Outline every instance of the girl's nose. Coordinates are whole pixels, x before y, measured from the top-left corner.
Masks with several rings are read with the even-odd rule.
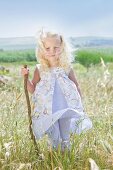
[[[53,49],[51,49],[50,52],[51,55],[54,55],[55,54],[55,50]]]

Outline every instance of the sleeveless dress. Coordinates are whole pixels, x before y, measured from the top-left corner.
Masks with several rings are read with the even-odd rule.
[[[78,91],[76,86],[75,83],[68,78],[68,73],[64,71],[64,69],[60,67],[56,67],[52,68],[45,72],[40,70],[40,65],[37,65],[37,66],[39,70],[41,79],[37,84],[34,93],[33,92],[32,100],[34,104],[34,108],[32,116],[32,126],[33,132],[37,140],[41,138],[45,135],[48,130],[58,119],[67,118],[71,120],[70,127],[70,133],[75,133],[79,134],[91,128],[92,128],[92,123],[90,119],[84,111],[83,112],[84,109],[82,105],[81,98]]]

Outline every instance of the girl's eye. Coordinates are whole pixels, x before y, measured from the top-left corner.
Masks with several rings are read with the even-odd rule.
[[[59,49],[59,47],[55,47],[55,49]]]
[[[49,50],[49,48],[46,48],[46,50]]]
[[[49,47],[44,49],[46,49],[46,51],[48,51],[51,49]],[[54,51],[55,50],[59,49],[59,47],[54,47]]]

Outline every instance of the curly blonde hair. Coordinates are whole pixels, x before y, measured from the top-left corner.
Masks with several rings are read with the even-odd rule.
[[[64,40],[63,36],[55,32],[49,31],[44,31],[43,28],[40,32],[39,30],[38,43],[37,41],[36,56],[37,60],[40,64],[43,71],[45,71],[49,70],[50,66],[49,61],[45,58],[44,53],[43,53],[45,49],[44,46],[44,38],[51,37],[59,37],[61,41],[62,48],[62,52],[59,57],[58,62],[58,67],[62,67],[64,70],[68,72],[68,71],[71,67],[71,62],[69,57],[70,55],[66,44]]]

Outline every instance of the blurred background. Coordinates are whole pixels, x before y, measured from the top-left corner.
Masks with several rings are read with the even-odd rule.
[[[112,61],[113,60],[111,56],[113,53],[113,1],[111,0],[105,1],[107,0],[78,0],[80,1],[74,0],[67,1],[63,0],[62,1],[58,0],[49,0],[51,1],[45,0],[18,0],[20,1],[14,0],[0,0],[0,23],[1,21],[0,30],[0,62],[16,61],[20,61],[25,60],[32,61],[36,60],[35,55],[34,49],[36,48],[36,39],[37,31],[43,27],[46,27],[51,30],[53,29],[61,33],[66,38],[69,43],[71,52],[73,53],[73,57],[78,56],[75,60],[81,62],[80,57],[86,54],[95,56],[90,53],[95,53],[96,56],[102,54],[103,57],[108,56],[106,60]],[[7,56],[7,50],[11,54]],[[99,63],[99,59],[97,59]]]

